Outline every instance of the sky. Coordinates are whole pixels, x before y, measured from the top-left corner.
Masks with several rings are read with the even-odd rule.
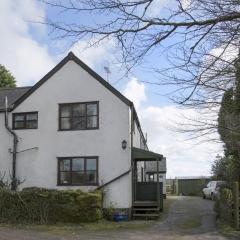
[[[199,114],[196,110],[179,108],[171,102],[166,94],[171,89],[161,86],[151,86],[140,81],[152,80],[154,74],[142,68],[138,69],[129,76],[122,79],[120,77],[123,71],[120,65],[115,62],[114,51],[114,40],[107,40],[93,48],[86,48],[88,42],[80,41],[69,49],[67,40],[61,41],[52,37],[47,26],[34,23],[41,20],[51,13],[51,9],[34,0],[0,0],[0,64],[3,64],[15,76],[18,86],[31,86],[39,80],[61,60],[71,50],[82,60],[106,79],[107,76],[103,69],[105,65],[110,68],[111,72],[108,77],[109,82],[127,97],[134,102],[139,116],[142,127],[144,133],[147,133],[148,143],[150,150],[163,154],[167,159],[167,177],[186,176],[203,176],[210,175],[211,164],[217,154],[221,154],[223,145],[212,142],[200,143],[201,139],[188,140],[188,137],[176,130],[176,123],[183,122],[182,115],[193,116],[197,118]],[[169,3],[171,0],[157,0],[155,5],[151,12],[153,15],[158,13],[164,5]],[[152,60],[164,65],[164,56],[156,56]]]

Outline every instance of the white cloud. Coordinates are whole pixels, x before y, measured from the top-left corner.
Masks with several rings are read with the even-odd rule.
[[[148,144],[150,149],[160,153],[167,157],[167,172],[168,177],[181,176],[196,176],[209,175],[210,173],[211,163],[214,159],[217,153],[221,152],[221,146],[213,142],[210,142],[199,144],[200,139],[194,140],[186,140],[186,136],[179,132],[172,130],[176,122],[182,122],[183,120],[182,115],[198,118],[199,114],[196,110],[188,109],[180,109],[173,105],[161,107],[155,106],[151,106],[143,107],[143,102],[146,102],[146,97],[145,88],[143,84],[138,83],[136,79],[132,79],[127,85],[124,94],[131,99],[137,104],[139,117],[144,131],[148,132]]]
[[[160,14],[162,9],[168,5],[171,1],[172,0],[156,0],[152,2],[147,12],[147,16],[152,17],[159,17]]]
[[[33,0],[16,1],[12,0],[0,0],[0,31],[1,35],[0,40],[0,64],[3,64],[16,78],[18,86],[32,85],[36,82],[57,64],[54,57],[49,53],[47,43],[45,44],[39,43],[36,38],[42,39],[45,36],[47,36],[47,31],[46,26],[40,24],[32,23],[35,21],[41,21],[45,16],[45,6],[37,1]],[[103,67],[111,64],[111,68],[115,71],[113,64],[114,61],[112,51],[114,47],[114,41],[110,39],[105,39],[95,46],[89,48],[90,41],[80,41],[73,46],[70,50],[74,52],[80,59],[100,73],[103,72]],[[66,40],[56,40],[54,45],[56,49],[59,49],[59,52],[67,48]],[[60,53],[56,56],[56,59],[60,59],[66,56],[70,49],[68,49],[64,54]]]
[[[192,0],[181,0],[181,3],[184,10],[186,10],[191,6]]]
[[[239,52],[238,48],[234,45],[231,45],[231,44],[227,46],[225,45],[220,46],[222,47],[215,48],[210,51],[210,54],[215,57],[213,59],[220,57],[222,59],[230,62],[234,60],[238,56]],[[211,57],[206,57],[212,59]],[[222,64],[222,61],[221,63],[218,64]]]
[[[35,40],[32,36],[31,31],[37,33],[37,32],[44,33],[45,29],[42,25],[36,24],[32,24],[31,21],[36,21],[43,17],[45,11],[42,5],[39,5],[38,1],[30,0],[19,1],[9,0],[0,0],[0,29],[1,33],[0,42],[0,63],[10,70],[15,77],[19,86],[26,85],[31,85],[37,81],[53,67],[55,63],[52,57],[50,56],[46,45],[42,45]]]
[[[145,87],[143,83],[138,83],[136,78],[132,78],[127,84],[125,89],[123,93],[124,95],[132,101],[133,101],[137,109],[139,108],[140,104],[146,100]]]

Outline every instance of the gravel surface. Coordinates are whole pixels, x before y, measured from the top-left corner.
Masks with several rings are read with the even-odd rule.
[[[162,221],[154,221],[152,226],[144,228],[128,229],[109,230],[91,231],[82,230],[70,232],[58,231],[60,232],[52,231],[39,231],[29,228],[0,227],[0,240],[78,240],[106,240],[111,239],[118,240],[122,239],[137,240],[200,240],[221,240],[234,239],[222,236],[217,232],[216,228],[215,215],[213,209],[214,202],[196,197],[179,197],[168,197],[168,208],[167,213]]]

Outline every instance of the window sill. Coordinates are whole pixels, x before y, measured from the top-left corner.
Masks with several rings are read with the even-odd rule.
[[[62,129],[58,129],[59,132],[72,131],[80,131],[93,130],[98,130],[99,128],[98,126],[97,128],[93,128],[83,129],[64,129],[66,130]]]
[[[39,128],[13,128],[12,130],[16,131],[17,130],[35,130]]]
[[[95,187],[93,186],[97,187],[100,185],[98,184],[74,184],[76,185],[69,184],[71,185],[65,184],[57,184],[57,186],[66,187],[93,187],[91,186]]]

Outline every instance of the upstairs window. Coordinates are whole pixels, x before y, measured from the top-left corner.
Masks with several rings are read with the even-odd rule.
[[[83,130],[98,129],[99,127],[99,111],[98,102],[88,102],[84,103],[59,104],[59,130]]]
[[[98,181],[98,157],[66,157],[62,158],[58,158],[58,185],[87,185],[85,186],[93,185],[97,185]]]
[[[36,112],[26,112],[24,113],[13,113],[13,128],[14,130],[21,129],[37,129],[38,125],[38,113]]]

